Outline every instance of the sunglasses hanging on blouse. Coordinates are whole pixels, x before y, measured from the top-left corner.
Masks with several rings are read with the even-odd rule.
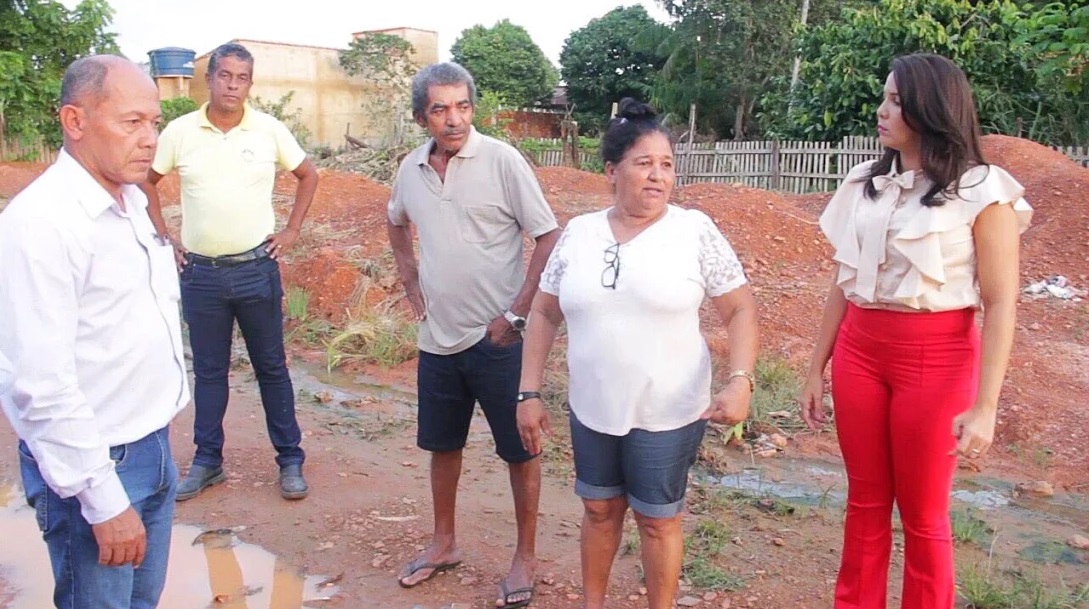
[[[620,268],[619,251],[620,244],[616,243],[604,250],[604,261],[607,265],[602,273],[601,280],[603,287],[615,290]]]

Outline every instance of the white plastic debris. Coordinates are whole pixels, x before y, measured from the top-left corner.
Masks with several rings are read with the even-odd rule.
[[[1041,281],[1031,284],[1023,289],[1024,293],[1040,298],[1045,298],[1050,297],[1065,300],[1070,300],[1078,302],[1089,293],[1085,290],[1074,287],[1065,276],[1059,275],[1055,275]]]

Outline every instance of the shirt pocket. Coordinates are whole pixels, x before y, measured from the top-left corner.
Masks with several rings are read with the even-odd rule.
[[[496,239],[510,227],[513,218],[497,205],[466,205],[461,208],[460,218],[462,238],[469,243],[486,243]]]
[[[180,285],[173,245],[156,245],[149,247],[148,253],[154,292],[158,298],[162,299],[169,303],[176,303],[180,301]]]

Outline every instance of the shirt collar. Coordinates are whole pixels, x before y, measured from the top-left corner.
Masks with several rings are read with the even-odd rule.
[[[243,107],[243,116],[241,121],[237,127],[246,130],[251,130],[252,126],[252,119],[254,111],[248,102],[244,102]],[[199,108],[199,126],[218,131],[220,130],[208,119],[207,112],[210,102],[206,102]]]
[[[96,218],[116,204],[115,199],[90,173],[78,160],[62,148],[54,165],[57,171],[61,172],[67,180],[85,212],[92,218]],[[121,189],[121,195],[127,210],[146,208],[147,203],[138,186],[131,184],[122,184]]]
[[[469,134],[464,144],[454,156],[462,158],[471,158],[476,156],[484,136],[478,132],[473,126],[470,126]],[[419,149],[414,160],[417,165],[423,165],[428,164],[430,152],[433,148],[435,144],[434,138],[429,138],[426,144]]]

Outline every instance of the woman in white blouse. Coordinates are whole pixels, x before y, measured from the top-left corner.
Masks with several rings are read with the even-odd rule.
[[[835,592],[836,609],[885,609],[891,538],[891,512],[895,500],[906,539],[902,609],[952,609],[955,585],[949,503],[957,453],[973,460],[984,454],[993,440],[998,400],[1010,354],[1019,288],[1019,235],[1030,221],[1031,209],[1022,197],[1023,189],[1005,170],[985,162],[980,151],[978,120],[966,75],[948,59],[927,53],[894,58],[877,115],[877,132],[886,150],[883,158],[853,168],[824,211],[819,225],[835,249],[836,268],[801,401],[805,421],[815,429],[827,421],[823,406],[824,370],[829,359],[838,438],[848,475],[848,499],[842,560]],[[983,311],[982,339],[975,323],[976,310]]]
[[[625,512],[632,507],[639,529],[650,609],[669,609],[676,593],[683,555],[681,517],[688,470],[694,462],[708,420],[734,425],[748,416],[758,338],[755,303],[738,258],[708,215],[668,204],[675,180],[672,144],[651,107],[626,98],[602,139],[605,174],[615,190],[615,206],[571,219],[547,264],[529,318],[525,339],[517,421],[524,444],[533,455],[541,451],[541,431],[549,431],[549,420],[539,395],[545,362],[561,322],[567,321],[570,419],[576,474],[575,490],[585,503],[581,547],[585,608],[603,608],[610,569],[621,540]],[[711,357],[700,329],[699,308],[708,297],[726,324],[729,337],[729,365],[725,388],[711,398]]]

